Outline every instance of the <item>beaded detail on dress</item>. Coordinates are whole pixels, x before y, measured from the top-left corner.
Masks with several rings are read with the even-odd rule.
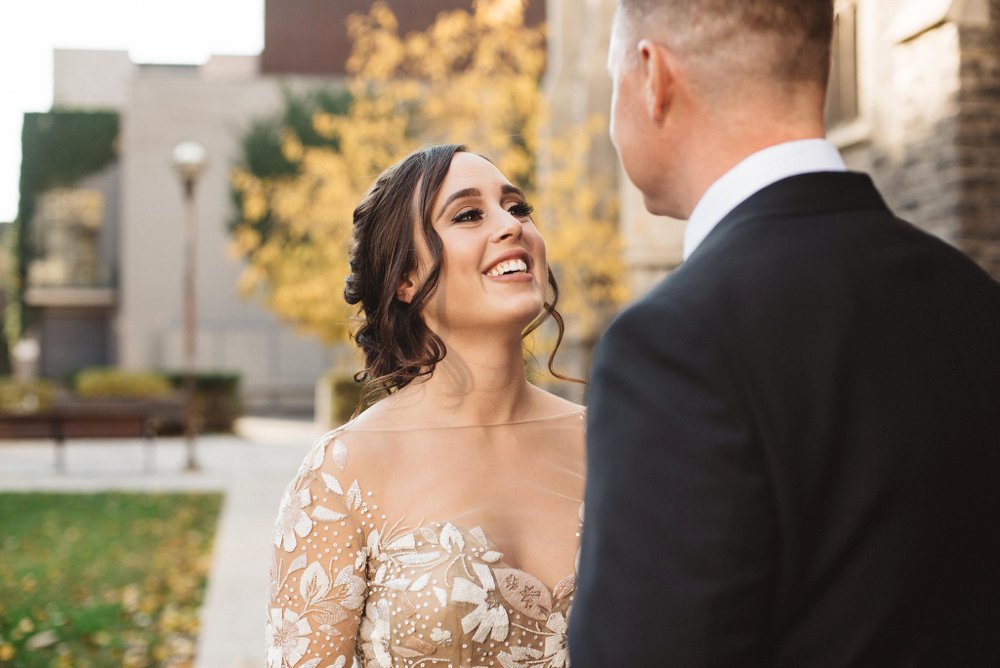
[[[583,416],[581,412],[504,425],[403,430],[363,430],[347,425],[318,439],[283,496],[276,524],[267,629],[268,668],[495,666],[503,668],[567,667],[566,628],[573,597],[583,489]],[[503,548],[515,545],[516,559],[508,557]],[[520,567],[530,561],[536,570]]]

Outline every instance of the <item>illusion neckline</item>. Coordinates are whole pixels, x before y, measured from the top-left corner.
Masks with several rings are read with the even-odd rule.
[[[583,417],[585,413],[585,406],[572,411],[551,415],[496,423],[461,425],[419,426],[404,426],[368,427],[353,425],[358,418],[350,420],[332,432],[341,432],[349,429],[358,432],[376,433],[381,432],[403,432],[448,430],[477,429],[514,426],[545,422],[556,421],[578,416]]]

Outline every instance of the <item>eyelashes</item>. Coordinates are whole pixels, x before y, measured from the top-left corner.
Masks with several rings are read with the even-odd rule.
[[[530,204],[526,202],[519,202],[508,208],[508,212],[517,217],[529,217],[534,211],[534,207]]]
[[[452,218],[452,222],[458,223],[475,222],[482,220],[484,213],[482,209],[476,208],[472,208],[468,209],[464,209]]]
[[[452,222],[456,223],[477,222],[483,219],[485,214],[483,210],[479,208],[470,208],[463,210],[452,218]],[[507,208],[507,212],[518,218],[528,218],[534,211],[534,207],[530,204],[526,202],[517,202]]]

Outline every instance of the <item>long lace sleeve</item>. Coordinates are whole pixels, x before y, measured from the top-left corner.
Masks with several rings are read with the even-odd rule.
[[[367,554],[361,519],[366,510],[358,483],[345,472],[346,450],[334,432],[318,441],[285,492],[276,521],[267,626],[267,660],[269,668],[344,668],[353,665],[362,625],[367,588],[366,573]]]

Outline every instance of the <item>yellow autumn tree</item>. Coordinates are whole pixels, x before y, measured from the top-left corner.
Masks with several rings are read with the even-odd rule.
[[[600,118],[581,126],[557,127],[549,122],[540,82],[545,60],[544,29],[524,23],[523,0],[478,0],[471,11],[459,10],[441,13],[429,29],[400,37],[395,17],[387,4],[378,1],[367,14],[351,16],[348,27],[354,46],[348,62],[350,103],[346,113],[317,113],[312,127],[326,142],[309,146],[289,127],[281,136],[281,157],[295,168],[288,173],[260,176],[247,169],[235,169],[232,185],[241,204],[240,220],[233,227],[233,247],[248,263],[241,282],[244,292],[262,292],[273,311],[329,342],[344,340],[355,312],[342,301],[353,209],[382,170],[418,147],[432,143],[460,143],[491,158],[511,181],[523,187],[536,205],[536,221],[545,238],[561,286],[560,307],[576,340],[588,341],[625,296],[613,184],[598,182],[586,167],[594,134],[604,131]]]

